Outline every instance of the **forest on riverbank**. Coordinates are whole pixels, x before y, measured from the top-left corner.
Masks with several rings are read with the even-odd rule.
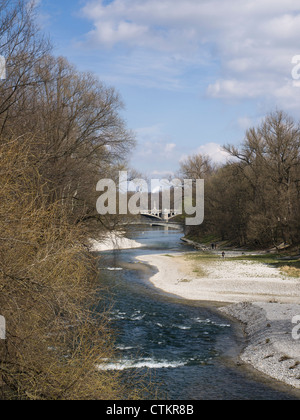
[[[196,155],[188,157],[181,165],[180,176],[191,179],[205,179],[205,220],[203,225],[189,229],[188,236],[198,241],[226,243],[237,246],[249,246],[257,248],[280,248],[284,247],[297,248],[300,243],[300,124],[293,119],[283,111],[275,111],[267,116],[260,125],[247,130],[244,141],[240,147],[228,145],[224,147],[229,157],[227,163],[222,165],[215,165],[208,156]]]
[[[95,313],[102,295],[97,262],[87,248],[88,238],[105,230],[106,220],[96,213],[96,184],[101,177],[114,177],[120,168],[127,168],[128,151],[134,146],[134,139],[120,115],[123,104],[114,88],[107,87],[91,74],[78,72],[66,59],[52,55],[51,44],[36,27],[34,3],[23,0],[0,0],[0,55],[6,59],[6,79],[0,81],[0,315],[6,319],[6,340],[0,340],[0,399],[58,400],[79,399],[123,399],[136,396],[134,387],[127,388],[115,372],[100,372],[95,368],[103,359],[112,357],[114,338],[104,306]]]

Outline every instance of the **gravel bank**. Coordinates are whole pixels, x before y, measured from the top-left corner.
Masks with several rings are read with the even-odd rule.
[[[170,255],[148,255],[139,257],[138,260],[142,261],[158,268],[158,272],[150,280],[156,287],[165,291],[187,299],[203,301],[231,303],[250,302],[254,302],[258,301],[265,302],[274,301],[284,303],[300,303],[300,279],[290,278],[280,273],[278,269],[259,263],[254,263],[250,261],[236,261],[229,258],[225,260],[219,259],[215,260],[208,264],[196,263],[188,258],[183,254],[174,254]],[[200,268],[201,274],[197,273]]]
[[[171,255],[150,255],[139,257],[139,260],[154,266],[159,270],[150,280],[157,287],[165,291],[192,300],[229,303],[232,305],[220,309],[222,313],[241,322],[244,326],[248,344],[241,356],[242,361],[253,366],[257,370],[279,381],[300,389],[300,340],[293,340],[292,332],[296,325],[292,323],[293,317],[300,316],[300,279],[287,277],[277,269],[263,264],[249,261],[223,260],[219,260],[203,265],[203,269],[198,272],[194,262],[182,254],[173,254]]]
[[[92,240],[90,241],[91,251],[94,252],[98,252],[114,250],[126,249],[141,248],[143,245],[133,240],[129,239],[124,236],[125,233],[121,232],[116,233],[112,232],[106,234],[104,238],[100,241]]]
[[[260,303],[240,303],[219,309],[224,314],[234,318],[241,322],[244,326],[248,344],[241,355],[242,361],[253,366],[257,370],[277,380],[294,387],[300,390],[300,340],[293,339],[292,332],[295,326],[292,322],[293,317],[300,315],[300,304]]]

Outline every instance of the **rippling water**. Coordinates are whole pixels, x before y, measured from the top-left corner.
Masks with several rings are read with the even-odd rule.
[[[140,249],[103,253],[100,269],[106,273],[104,277],[113,296],[114,305],[110,315],[114,326],[118,333],[117,341],[118,359],[103,363],[101,369],[114,369],[126,371],[135,368],[142,372],[148,370],[159,384],[162,394],[171,400],[228,399],[263,399],[274,400],[295,399],[286,388],[272,388],[270,382],[254,376],[237,367],[235,361],[243,343],[237,332],[237,328],[211,308],[202,306],[196,302],[191,303],[176,297],[165,294],[152,287],[148,280],[153,273],[153,269],[136,261],[135,256],[161,252],[168,253],[188,250],[180,241],[182,232],[160,228],[139,227],[132,232],[133,238],[144,244],[144,248]]]

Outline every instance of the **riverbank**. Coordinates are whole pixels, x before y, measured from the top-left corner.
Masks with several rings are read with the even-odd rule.
[[[300,341],[293,339],[292,331],[295,326],[292,322],[292,319],[300,314],[300,304],[291,304],[269,303],[255,302],[257,303],[240,303],[219,309],[224,314],[241,322],[244,328],[248,343],[240,357],[243,362],[252,366],[257,370],[267,375],[272,378],[289,385],[300,390]]]
[[[156,287],[170,293],[187,299],[203,301],[229,303],[252,302],[267,302],[271,301],[283,303],[300,303],[300,279],[289,277],[281,273],[277,268],[250,260],[245,255],[245,260],[236,260],[237,252],[231,254],[227,253],[225,261],[218,255],[177,254],[167,255],[147,255],[138,258],[139,260],[156,267],[158,271],[150,280]]]
[[[300,314],[300,279],[288,276],[277,268],[245,258],[244,260],[236,260],[237,253],[233,253],[224,260],[216,255],[178,254],[166,255],[148,255],[137,258],[141,261],[156,267],[158,271],[150,280],[159,289],[186,299],[226,304],[226,307],[219,309],[223,314],[241,322],[247,337],[247,346],[241,354],[241,360],[272,378],[294,387],[300,389],[300,341],[293,340],[292,331],[295,326],[292,322],[292,318]]]
[[[131,239],[125,238],[125,232],[108,232],[100,241],[92,240],[90,242],[90,250],[93,252],[99,252],[115,250],[130,249],[141,248],[143,245]]]

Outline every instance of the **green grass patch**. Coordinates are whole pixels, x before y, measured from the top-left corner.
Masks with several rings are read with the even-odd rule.
[[[291,261],[288,265],[286,262],[282,263],[282,262],[278,264],[280,269],[283,274],[288,276],[289,277],[300,278],[300,261],[294,262],[296,261],[292,262]]]
[[[192,281],[187,279],[182,279],[178,281],[180,282],[178,283],[189,283]]]
[[[282,255],[276,254],[269,254],[265,255],[242,256],[230,258],[231,261],[250,261],[254,263],[259,263],[267,265],[279,269],[281,273],[289,277],[300,278],[300,260],[291,259],[285,258],[283,259]]]
[[[233,257],[228,257],[226,261],[238,261],[242,262],[244,261],[253,262],[253,264],[258,263],[267,265],[271,267],[279,269],[283,275],[290,277],[296,278],[300,278],[300,259],[295,260],[291,257],[289,260],[287,257],[283,258],[282,254],[263,254],[261,255],[244,255]],[[220,261],[221,255],[205,253],[194,253],[192,254],[188,254],[186,258],[202,265],[209,264],[215,261]],[[197,265],[195,269],[195,274],[199,269],[199,274],[201,274],[202,268]]]
[[[206,277],[207,275],[206,271],[203,268],[203,267],[196,266],[193,271],[193,275],[194,273],[198,278],[202,277]]]
[[[200,253],[186,254],[186,258],[190,260],[199,261],[205,262],[206,261],[210,261],[217,260],[221,257],[220,256],[215,254],[205,253],[202,252]]]
[[[207,277],[206,266],[210,265],[214,262],[219,260],[220,257],[217,256],[212,254],[204,253],[206,254],[200,253],[192,253],[194,254],[189,254],[185,255],[185,259],[193,264],[193,269],[192,273],[198,277],[196,278],[200,278]]]
[[[279,261],[279,256],[275,254],[264,254],[262,255],[243,255],[234,257],[230,257],[231,262],[232,261],[252,261],[253,263],[272,264],[276,265]]]

